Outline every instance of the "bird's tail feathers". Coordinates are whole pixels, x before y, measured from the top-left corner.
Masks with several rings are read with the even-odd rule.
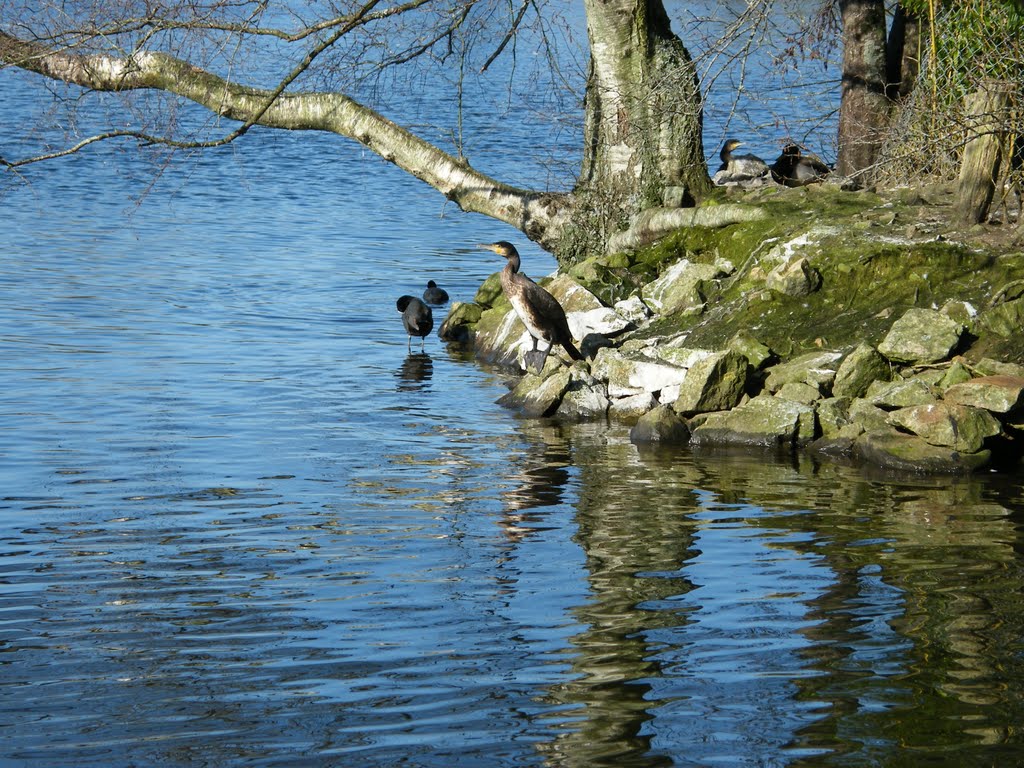
[[[573,360],[582,360],[583,356],[577,348],[573,345],[571,341],[566,340],[561,342],[561,344],[565,350]]]

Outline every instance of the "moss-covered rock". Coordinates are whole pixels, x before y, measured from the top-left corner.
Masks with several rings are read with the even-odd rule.
[[[890,364],[873,346],[866,344],[860,344],[841,361],[832,386],[833,395],[839,397],[862,397],[873,382],[889,380],[890,376]]]
[[[864,433],[854,441],[853,453],[866,461],[888,469],[906,473],[966,474],[987,466],[991,460],[991,450],[983,450],[976,453],[963,453],[952,448],[932,445],[916,435],[902,433],[891,428]]]
[[[837,362],[841,357],[840,353],[829,351],[819,351],[805,354],[770,368],[765,385],[770,392],[776,392],[786,384],[792,382],[809,384],[819,389],[830,389],[837,373]]]
[[[965,328],[962,324],[939,312],[931,309],[914,308],[906,311],[892,326],[879,346],[878,351],[890,360],[908,363],[932,363],[948,358],[960,343]]]
[[[711,354],[690,365],[674,399],[673,408],[677,413],[686,414],[730,409],[738,405],[745,392],[751,367],[746,357],[732,350]]]
[[[891,413],[887,419],[891,425],[917,435],[932,445],[951,448],[960,452],[975,453],[981,450],[986,440],[999,434],[1001,430],[999,422],[986,410],[950,403],[937,402],[900,409]]]
[[[704,421],[692,431],[691,440],[697,444],[735,444],[766,447],[783,445],[792,447],[810,442],[815,436],[815,415],[813,407],[780,398],[765,395],[761,395],[727,412],[708,414]]]
[[[656,443],[682,445],[689,441],[690,432],[684,420],[679,417],[672,408],[665,406],[659,406],[641,416],[630,432],[630,440],[634,443]]]
[[[454,302],[451,307],[449,313],[439,329],[438,335],[442,340],[452,342],[464,342],[470,339],[482,315],[483,309],[480,305],[474,303]]]
[[[499,399],[500,405],[519,410],[530,417],[550,416],[557,410],[570,383],[570,374],[568,368],[561,367],[546,377],[530,373],[521,378],[514,389]]]
[[[976,378],[970,381],[955,385],[946,390],[943,396],[946,401],[981,408],[994,413],[1008,414],[1017,410],[1024,406],[1024,378],[1014,376],[996,375]]]

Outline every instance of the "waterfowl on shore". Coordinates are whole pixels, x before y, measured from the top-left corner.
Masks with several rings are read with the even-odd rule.
[[[429,280],[426,288],[423,294],[423,300],[429,304],[440,305],[449,302],[449,296],[447,292],[438,286],[434,280]]]
[[[790,143],[783,148],[782,153],[771,167],[771,175],[776,182],[789,187],[799,187],[823,181],[831,172],[831,168],[814,155],[805,155],[798,145]]]
[[[508,260],[501,274],[502,288],[517,314],[531,335],[533,343],[532,353],[542,352],[542,356],[537,365],[538,371],[542,366],[553,344],[559,344],[573,360],[583,359],[582,355],[573,343],[565,312],[559,303],[551,294],[520,271],[521,259],[515,247],[506,240],[484,245],[479,246],[488,249]],[[538,350],[538,340],[544,340],[549,347],[545,350]]]
[[[764,160],[752,154],[736,155],[732,152],[743,143],[736,139],[727,139],[720,153],[721,165],[715,175],[716,183],[723,184],[729,182],[736,182],[747,181],[764,177],[769,174],[769,166]]]
[[[425,338],[433,328],[432,310],[421,300],[412,296],[403,295],[396,302],[397,310],[402,313],[403,324],[409,336],[407,348],[411,348],[411,338],[416,337],[421,337],[421,348]]]

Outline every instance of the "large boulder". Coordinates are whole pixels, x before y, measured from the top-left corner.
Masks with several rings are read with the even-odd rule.
[[[481,306],[475,303],[455,302],[451,307],[447,317],[443,322],[438,332],[438,337],[445,341],[458,342],[467,341],[473,334],[473,330],[481,318],[483,310]]]
[[[812,407],[792,401],[766,395],[761,395],[727,412],[707,414],[702,423],[693,430],[690,440],[696,444],[712,445],[719,444],[737,444],[768,447],[784,445],[788,446],[801,445],[811,441],[815,435],[815,413]]]
[[[890,360],[913,364],[925,364],[947,359],[960,343],[965,327],[960,323],[937,310],[911,308],[893,324],[878,350]]]
[[[574,421],[590,420],[606,416],[610,405],[605,384],[596,378],[580,366],[574,366],[571,370],[571,377],[569,386],[562,397],[557,413],[558,418]]]
[[[948,447],[960,452],[975,453],[981,450],[986,439],[999,434],[1001,430],[999,422],[986,410],[952,403],[938,402],[900,409],[889,414],[888,420],[891,425],[917,435],[931,445]]]
[[[672,408],[665,406],[659,406],[641,416],[630,432],[630,441],[636,443],[684,444],[689,440],[690,432],[684,420],[679,417]]]
[[[876,349],[866,344],[861,344],[843,359],[836,373],[832,388],[832,394],[837,397],[862,397],[870,384],[876,381],[884,381],[890,379],[890,364]]]
[[[552,415],[558,407],[570,384],[570,370],[563,366],[559,367],[548,375],[544,376],[528,373],[521,378],[514,390],[499,398],[498,402],[503,406],[520,410],[527,416],[536,417]]]
[[[841,354],[836,352],[822,351],[804,354],[790,361],[776,365],[768,369],[768,376],[765,383],[766,388],[771,392],[776,392],[786,384],[792,382],[806,383],[821,389],[826,389],[831,386],[837,372],[837,361],[841,358]]]
[[[937,397],[937,390],[923,379],[918,377],[914,377],[907,379],[900,379],[890,382],[879,382],[869,388],[868,393],[868,398],[871,403],[884,409],[894,409],[926,404],[934,401]]]
[[[885,468],[908,473],[924,473],[957,474],[973,472],[986,466],[991,461],[991,451],[986,449],[975,453],[963,453],[952,448],[932,445],[917,435],[907,434],[890,428],[862,434],[854,441],[854,453],[862,459]]]
[[[657,350],[647,348],[635,349],[623,349],[603,348],[598,351],[592,366],[592,371],[596,377],[607,381],[609,398],[627,397],[643,393],[654,394],[668,387],[681,385],[687,374],[687,369],[682,363],[690,364],[696,360],[696,356],[681,354],[677,356],[659,355]]]
[[[981,408],[994,413],[1007,414],[1017,410],[1024,404],[1024,377],[1006,375],[983,376],[949,387],[943,394],[944,399],[949,402]]]
[[[745,392],[751,368],[748,358],[737,352],[727,351],[712,354],[697,361],[688,368],[673,404],[674,411],[681,414],[726,410],[738,405]]]
[[[670,314],[680,312],[702,312],[705,299],[701,289],[703,284],[727,275],[733,265],[694,263],[686,259],[682,259],[670,267],[662,276],[642,288],[642,297],[645,303],[659,314]]]

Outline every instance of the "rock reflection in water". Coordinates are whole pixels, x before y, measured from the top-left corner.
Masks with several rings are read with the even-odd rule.
[[[584,705],[577,728],[563,731],[540,749],[560,765],[606,764],[610,756],[639,765],[674,764],[673,755],[693,760],[781,763],[834,753],[849,755],[855,764],[881,764],[907,744],[919,750],[975,745],[980,760],[1011,756],[1012,724],[1024,714],[1017,695],[1024,673],[1020,652],[1022,621],[1017,512],[985,498],[986,485],[973,478],[882,481],[858,470],[804,459],[662,451],[639,453],[626,441],[570,439],[574,463],[582,472],[577,541],[584,550],[592,599],[575,613],[587,630],[573,638],[575,679],[548,693],[560,705]]]

